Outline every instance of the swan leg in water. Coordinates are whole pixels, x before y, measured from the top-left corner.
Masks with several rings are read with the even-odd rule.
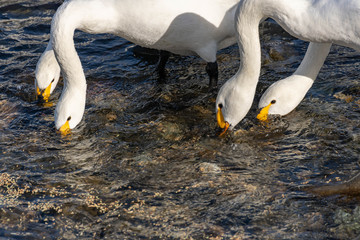
[[[228,47],[236,43],[234,20],[236,5],[239,0],[214,0],[209,3],[207,0],[174,0],[170,1],[156,0],[149,1],[141,0],[134,1],[130,0],[115,1],[111,0],[71,0],[65,2],[59,8],[63,14],[67,15],[68,21],[62,21],[69,27],[93,34],[100,33],[110,33],[124,38],[140,46],[155,49],[162,50],[181,55],[198,55],[209,64],[216,62],[216,54],[218,50]],[[38,61],[35,74],[35,82],[37,93],[47,99],[56,87],[60,73],[60,67],[57,61],[50,41],[47,48]],[[211,86],[217,85],[217,69],[210,67],[209,77]],[[159,68],[161,76],[165,73],[164,68],[166,61],[162,60]],[[94,19],[89,18],[91,13]],[[76,26],[69,21],[74,21]]]
[[[161,50],[159,54],[159,60],[157,64],[156,70],[159,76],[159,82],[161,83],[165,83],[166,75],[165,65],[170,56],[170,52],[162,50]],[[218,76],[218,65],[216,61],[214,62],[208,62],[206,66],[206,71],[209,77],[209,90],[215,89],[217,88]]]
[[[210,5],[208,0],[174,0],[170,1],[158,0],[124,0],[120,1],[108,0],[70,0],[64,2],[57,10],[52,20],[50,37],[50,41],[46,50],[40,58],[36,71],[36,86],[41,90],[43,86],[49,86],[55,71],[61,70],[64,81],[64,87],[55,110],[55,129],[60,129],[64,132],[77,126],[84,114],[86,98],[86,80],[81,62],[74,46],[74,33],[76,29],[93,34],[100,33],[108,33],[120,36],[136,44],[144,47],[167,51],[182,55],[197,55],[209,63],[215,63],[217,51],[236,43],[234,23],[235,12],[238,0],[213,0]],[[213,65],[209,68],[213,78],[217,75]],[[49,65],[56,65],[53,70],[49,70]],[[55,85],[55,80],[51,87],[50,94]],[[53,71],[49,75],[48,71]]]
[[[170,52],[162,50],[159,53],[159,60],[157,64],[156,70],[159,76],[159,82],[161,82],[161,83],[165,82],[166,74],[165,66],[170,56]]]
[[[233,129],[246,115],[252,104],[260,74],[261,62],[261,50],[258,26],[263,19],[272,18],[289,33],[295,37],[307,41],[317,43],[325,43],[324,48],[329,48],[331,43],[353,48],[360,51],[360,0],[354,0],[341,1],[335,0],[295,0],[291,1],[285,0],[241,0],[237,7],[235,19],[239,50],[240,54],[240,64],[238,72],[221,87],[217,97],[215,109],[219,117],[217,117],[219,126],[229,126],[229,129]],[[313,72],[317,74],[318,69],[311,69],[320,67],[304,64],[310,69],[309,72]],[[308,79],[306,85],[311,86],[312,82]],[[304,87],[304,91],[306,92],[308,87]],[[293,92],[297,89],[291,89]],[[275,102],[274,106],[279,103]]]
[[[266,121],[268,118],[268,114],[279,115],[285,115],[289,113],[298,106],[303,99],[315,80],[329,53],[332,43],[315,43],[311,42],[309,45],[303,60],[297,70],[291,76],[273,83],[264,93],[261,98],[258,105],[261,110],[257,117],[260,121]]]
[[[206,72],[208,73],[209,77],[209,89],[215,89],[217,88],[218,74],[218,65],[216,61],[214,62],[208,62],[206,68]]]

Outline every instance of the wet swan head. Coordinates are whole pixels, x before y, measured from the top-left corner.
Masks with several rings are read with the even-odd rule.
[[[66,135],[68,133],[79,124],[83,116],[85,109],[85,99],[86,85],[77,89],[73,89],[69,90],[69,88],[64,87],[63,93],[60,98],[55,110],[55,125],[56,129],[60,131],[61,133]]]
[[[43,98],[47,102],[51,94],[55,88],[58,82],[60,75],[60,67],[55,58],[53,50],[46,50],[41,56],[38,62],[36,67],[35,78],[35,84],[36,92],[38,96]]]
[[[248,89],[239,86],[236,81],[234,76],[223,85],[218,94],[216,101],[216,107],[217,119],[218,125],[226,130],[227,128],[232,129],[245,117],[251,106],[255,89],[250,88]]]
[[[262,109],[260,113],[257,118],[264,121],[267,120],[267,115],[279,115],[283,116],[289,113],[296,108],[303,99],[309,89],[313,85],[313,80],[307,77],[302,76],[298,75],[293,75],[277,82],[276,82],[269,87],[262,96],[259,102],[259,108]]]

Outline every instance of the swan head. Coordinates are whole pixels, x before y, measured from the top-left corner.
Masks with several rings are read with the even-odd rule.
[[[58,63],[55,58],[53,50],[46,50],[41,56],[38,62],[36,67],[35,78],[35,85],[37,96],[41,98],[46,102],[47,102],[51,94],[54,90],[58,82],[60,75],[60,67]]]
[[[71,132],[71,129],[75,128],[80,122],[84,114],[85,109],[86,91],[86,84],[85,86],[77,88],[70,89],[65,86],[63,90],[62,94],[58,103],[55,110],[55,125],[56,129],[60,131],[63,136]]]
[[[293,75],[289,77],[274,83],[268,88],[262,96],[258,105],[261,110],[257,117],[260,121],[266,121],[269,115],[279,115],[283,116],[289,113],[297,107],[303,99],[313,83],[312,79],[304,76],[298,75]]]
[[[224,129],[223,134],[225,133],[227,129],[232,129],[245,117],[249,110],[251,106],[255,92],[255,88],[252,86],[246,87],[246,85],[238,84],[238,80],[235,75],[223,85],[219,91],[216,101],[216,113],[218,125],[219,127]]]

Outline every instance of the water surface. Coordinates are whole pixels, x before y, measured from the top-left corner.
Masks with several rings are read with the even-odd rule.
[[[319,197],[302,190],[306,187],[345,181],[359,172],[360,112],[359,53],[347,48],[333,46],[316,82],[298,108],[287,116],[274,118],[265,126],[256,120],[257,104],[262,92],[274,81],[287,77],[295,71],[305,52],[308,43],[290,37],[271,21],[261,26],[262,56],[263,66],[254,104],[248,115],[230,135],[217,137],[214,107],[216,94],[207,90],[208,79],[205,70],[206,63],[196,56],[182,57],[173,55],[167,64],[168,78],[166,84],[159,84],[155,73],[156,57],[137,53],[132,43],[112,35],[92,35],[80,32],[75,33],[76,46],[82,61],[88,84],[87,101],[84,119],[71,135],[62,138],[55,130],[53,113],[61,91],[62,81],[49,101],[53,104],[38,103],[34,93],[34,73],[36,64],[48,41],[51,17],[62,1],[14,1],[0,3],[0,212],[0,237],[7,239],[101,239],[300,239],[355,239],[360,233],[360,215],[359,198],[344,196]],[[219,51],[220,85],[236,73],[239,63],[237,46]]]

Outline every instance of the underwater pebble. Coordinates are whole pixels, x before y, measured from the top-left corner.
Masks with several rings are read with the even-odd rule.
[[[352,133],[351,136],[353,141],[360,141],[360,134],[358,133]]]
[[[324,219],[323,215],[319,212],[314,212],[316,213],[310,213],[305,215],[307,218],[308,216],[307,224],[310,229],[315,230],[319,230],[323,229],[324,225]]]
[[[353,101],[354,101],[355,97],[354,99],[354,96],[345,94],[341,92],[337,92],[339,93],[335,93],[334,96],[334,97],[338,99],[343,100],[347,103],[349,103]]]
[[[5,128],[7,128],[12,120],[15,119],[17,113],[16,106],[15,104],[7,100],[1,100],[0,103],[0,129]]]
[[[145,154],[141,154],[143,155],[139,155],[133,158],[134,162],[140,166],[145,166],[151,163],[152,162],[152,158],[149,155]]]
[[[117,117],[115,113],[111,112],[109,113],[108,114],[107,112],[106,117],[108,121],[113,121],[117,119]]]
[[[284,61],[284,57],[276,50],[272,48],[271,48],[269,52],[269,54],[272,60],[273,59],[275,61]]]
[[[221,173],[221,168],[217,165],[213,163],[212,163],[202,162],[204,163],[200,163],[197,167],[197,170],[202,173],[207,174],[214,174]]]
[[[207,116],[212,114],[212,110],[211,112],[210,110],[205,108],[202,106],[200,106],[196,105],[191,108],[195,111],[196,111],[201,114]]]
[[[357,104],[360,108],[360,99],[354,102]]]
[[[344,234],[345,237],[347,233],[352,232],[359,232],[360,230],[360,207],[358,206],[352,211],[341,209],[337,209],[335,212],[334,217],[334,223],[339,225],[331,230],[338,233],[336,234]]]
[[[165,122],[163,122],[158,125],[158,128],[163,138],[169,141],[179,141],[184,137],[184,133],[177,123]]]

